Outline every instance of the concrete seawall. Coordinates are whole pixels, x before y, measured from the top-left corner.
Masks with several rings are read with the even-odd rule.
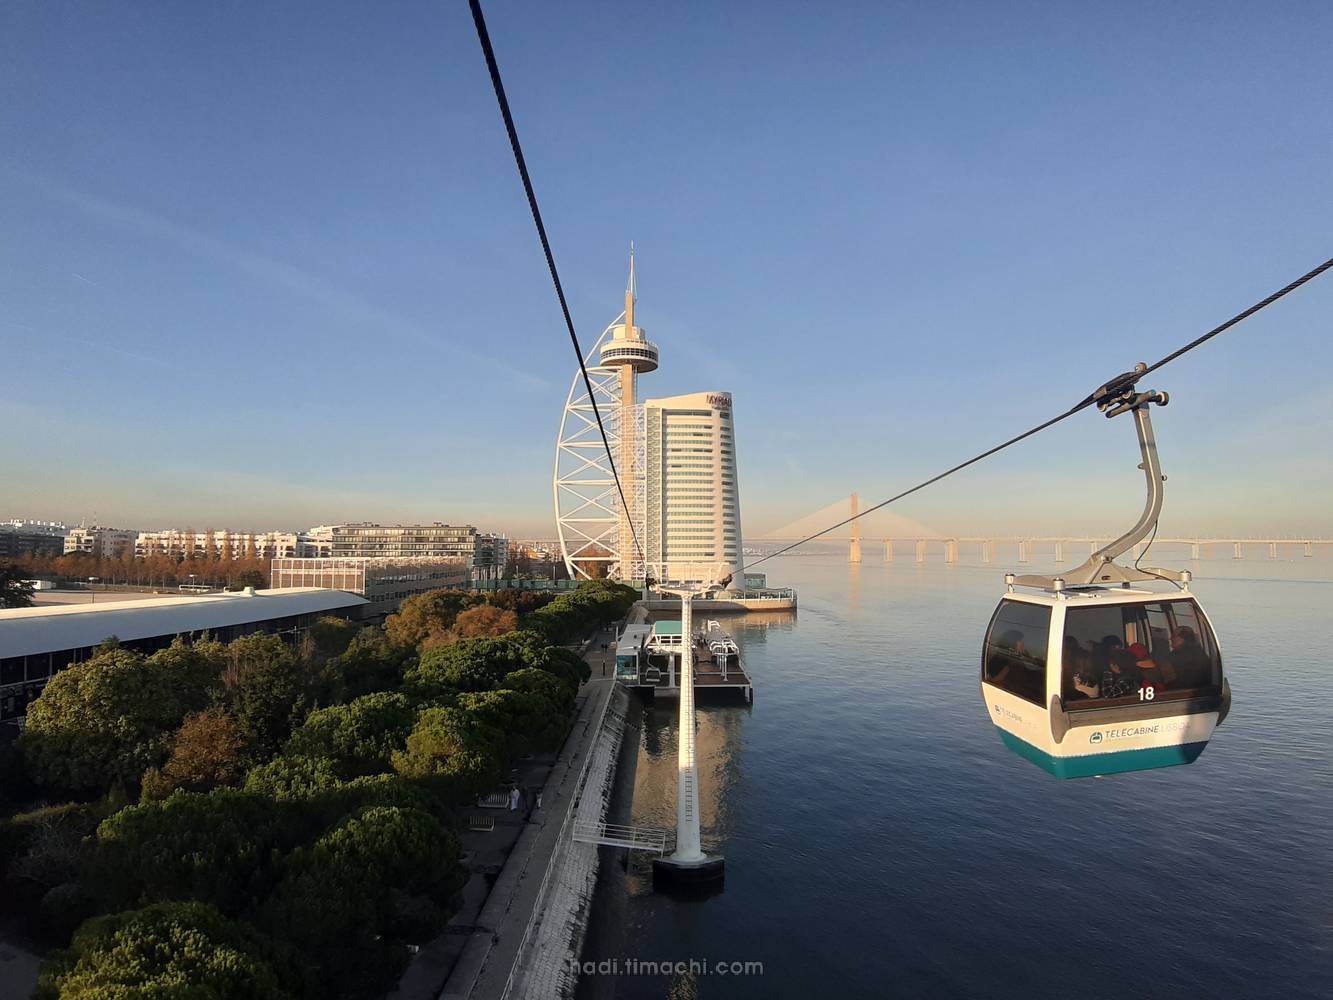
[[[596,845],[572,841],[573,826],[596,824],[605,820],[623,733],[628,695],[618,686],[611,693],[601,728],[590,755],[585,784],[561,834],[548,871],[548,883],[527,930],[504,997],[537,998],[572,997],[577,980],[574,964],[582,948],[598,874],[599,849]]]
[[[543,789],[543,806],[516,841],[439,996],[440,1000],[500,1000],[507,997],[549,998],[573,995],[573,962],[580,950],[597,873],[598,847],[571,841],[574,825],[602,821],[613,783],[628,695],[614,684],[612,655],[594,647],[606,637],[600,637],[584,649],[594,677],[584,686],[582,703],[571,734]]]

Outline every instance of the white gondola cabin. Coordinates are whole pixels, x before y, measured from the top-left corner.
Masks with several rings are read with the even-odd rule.
[[[982,686],[988,710],[1006,746],[1060,778],[1082,777],[1189,763],[1198,757],[1229,708],[1230,698],[1216,638],[1206,614],[1188,591],[1161,593],[1138,589],[1079,588],[1047,593],[1012,593],[1000,602],[988,631],[983,653]]]
[[[1134,385],[1145,365],[1103,386],[1092,398],[1108,417],[1133,412],[1148,489],[1148,502],[1138,523],[1123,536],[1092,555],[1085,564],[1057,577],[1006,575],[1007,592],[994,613],[983,644],[981,686],[987,709],[1006,746],[1059,778],[1085,777],[1189,763],[1195,761],[1231,708],[1231,691],[1223,672],[1220,649],[1210,621],[1189,588],[1190,572],[1120,566],[1113,561],[1154,531],[1161,510],[1163,482],[1148,407],[1167,404],[1165,393],[1136,391]],[[1148,588],[1170,583],[1169,592]]]

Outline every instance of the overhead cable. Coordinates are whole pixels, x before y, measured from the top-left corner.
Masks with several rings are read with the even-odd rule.
[[[1011,438],[916,485],[839,522],[764,556],[745,566],[747,570],[767,560],[783,554],[845,526],[1028,438],[1060,422],[1090,406],[1103,394],[1104,385],[1067,410],[1022,433]],[[1111,382],[1122,384],[1128,379],[1135,381],[1177,359],[1270,305],[1333,267],[1332,257],[1292,282],[1142,370],[1119,376]]]
[[[604,447],[616,487],[637,552],[642,559],[643,552],[602,418],[553,255],[505,92],[498,65],[486,26],[479,0],[469,0],[473,19],[508,136],[512,151],[559,303]],[[621,427],[622,435],[628,431]]]

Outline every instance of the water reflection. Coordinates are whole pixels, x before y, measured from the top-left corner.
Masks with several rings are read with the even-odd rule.
[[[1329,560],[1202,563],[1211,579],[1195,581],[1225,648],[1238,707],[1201,760],[1191,766],[1085,782],[1058,782],[1004,750],[976,694],[981,638],[1002,588],[1003,556],[990,565],[863,564],[859,569],[859,614],[852,615],[853,580],[844,550],[821,559],[784,559],[774,574],[802,588],[800,615],[728,618],[757,686],[754,706],[702,706],[698,714],[703,830],[727,855],[726,890],[705,902],[678,901],[653,894],[647,860],[604,865],[584,958],[761,960],[765,975],[734,979],[685,975],[593,977],[579,981],[583,1000],[713,997],[939,995],[1011,997],[1080,996],[1320,996],[1333,973],[1333,917],[1325,897],[1333,875],[1326,831],[1333,825],[1333,749],[1322,735],[1333,730],[1333,678],[1319,654],[1331,593]],[[619,821],[670,827],[675,815],[675,702],[662,702],[629,731]],[[1112,939],[1074,940],[1071,928],[1095,925]]]

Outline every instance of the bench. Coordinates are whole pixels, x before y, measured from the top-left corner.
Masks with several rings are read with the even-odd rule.
[[[493,792],[478,796],[477,803],[478,807],[496,809],[507,809],[509,806],[510,796],[508,792]]]
[[[494,830],[495,826],[495,818],[492,816],[488,816],[477,814],[469,816],[468,823],[468,828],[470,831],[485,832],[490,832]]]

